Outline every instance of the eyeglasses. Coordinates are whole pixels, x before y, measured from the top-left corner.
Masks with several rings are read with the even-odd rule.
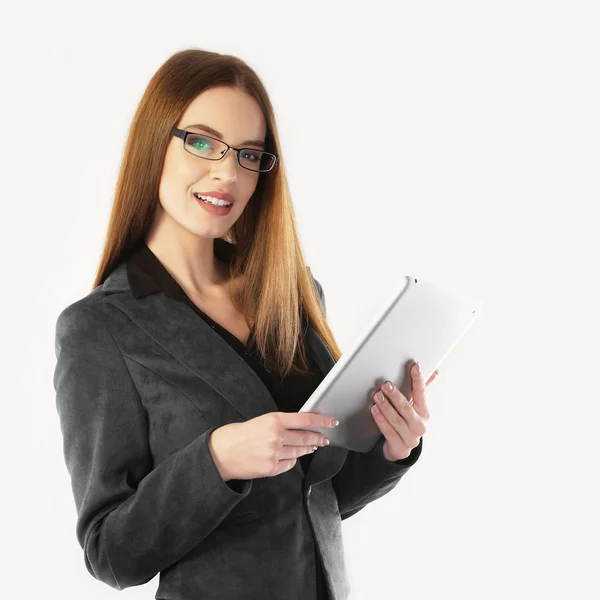
[[[274,167],[278,159],[277,155],[252,148],[235,148],[218,139],[206,135],[180,129],[174,126],[171,131],[171,135],[181,138],[186,151],[196,156],[209,160],[220,160],[224,158],[230,148],[236,151],[238,163],[244,168],[252,171],[265,172],[271,171]]]

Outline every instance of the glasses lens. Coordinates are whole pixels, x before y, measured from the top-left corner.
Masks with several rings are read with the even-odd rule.
[[[220,158],[226,149],[225,145],[217,140],[210,137],[197,134],[188,135],[186,141],[186,148],[192,153],[204,158],[211,159],[216,159]]]
[[[243,148],[240,152],[240,162],[245,168],[257,171],[269,171],[275,165],[275,157],[273,154],[266,152],[249,148]]]
[[[227,148],[225,144],[211,137],[198,134],[188,134],[186,141],[186,149],[190,152],[198,156],[211,160],[217,160],[221,158]],[[268,171],[272,169],[276,161],[276,156],[270,153],[250,148],[241,148],[239,158],[241,166],[254,171]]]

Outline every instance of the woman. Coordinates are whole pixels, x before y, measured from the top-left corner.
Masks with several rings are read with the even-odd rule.
[[[326,321],[324,292],[303,261],[271,103],[258,76],[239,58],[190,48],[169,58],[150,81],[133,120],[122,161],[103,254],[92,292],[63,309],[56,323],[56,400],[78,517],[76,531],[89,573],[117,590],[146,583],[160,573],[156,599],[346,599],[349,592],[342,547],[341,521],[390,491],[420,455],[425,418],[424,384],[415,388],[414,407],[395,389],[375,419],[384,435],[369,454],[327,446],[324,435],[306,429],[332,427],[330,416],[297,412],[342,354]]]

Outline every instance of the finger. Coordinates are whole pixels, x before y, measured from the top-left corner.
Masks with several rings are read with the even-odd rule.
[[[427,381],[426,383],[426,387],[438,376],[439,372],[439,370],[436,370],[430,377]]]
[[[390,392],[386,390],[383,396],[383,402],[379,401],[378,397],[381,392],[381,390],[376,394],[374,399],[376,404],[386,419],[396,430],[403,440],[407,447],[415,447],[410,445],[416,438],[418,444],[418,438],[425,434],[425,427],[422,419],[416,413],[414,409],[403,394],[394,386]]]
[[[392,382],[387,382],[379,389],[384,395],[384,402],[379,405],[386,416],[391,422],[395,422],[395,418],[392,411],[397,412],[407,423],[410,430],[419,435],[422,435],[421,431],[423,428],[423,420],[416,410],[412,401],[407,399],[405,395],[401,393],[399,389],[392,385],[392,389],[388,390],[385,385]],[[377,393],[374,399],[377,402]]]
[[[391,424],[379,408],[379,405],[372,405],[371,412],[375,422],[385,438],[395,455],[400,455],[405,454],[410,451],[410,448],[406,445],[402,436],[397,427]],[[406,421],[403,426],[408,429]]]
[[[424,382],[422,374],[418,370],[417,363],[415,363],[410,370],[412,381],[412,396],[414,409],[423,419],[428,420],[430,417],[426,402],[426,386]]]

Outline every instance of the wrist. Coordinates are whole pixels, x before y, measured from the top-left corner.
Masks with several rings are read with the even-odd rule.
[[[222,457],[219,450],[218,434],[220,427],[211,432],[209,437],[208,444],[213,460],[224,482],[228,482],[231,478],[228,473],[226,468]]]

